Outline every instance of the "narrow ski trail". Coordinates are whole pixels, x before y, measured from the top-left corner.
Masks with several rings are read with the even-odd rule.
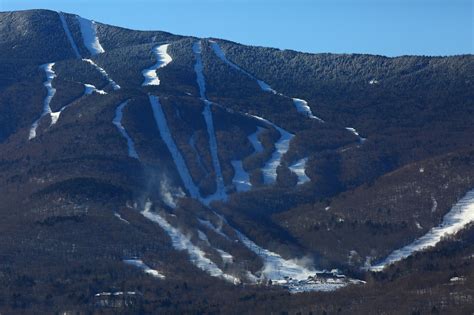
[[[81,58],[81,54],[80,54],[76,44],[71,33],[65,17],[63,12],[58,12],[64,31],[72,48],[75,55],[77,59],[80,59]]]
[[[93,60],[89,59],[81,59],[84,61],[90,64],[100,72],[103,77],[107,80],[114,90],[119,90],[121,87],[115,81],[111,79],[107,72],[101,67],[96,64]]]
[[[206,86],[203,71],[203,66],[201,52],[202,54],[202,45],[201,41],[196,41],[193,46],[193,50],[196,62],[194,68],[195,71],[201,99],[204,103],[203,115],[206,123],[209,139],[210,150],[214,169],[216,176],[216,192],[212,195],[204,198],[207,204],[215,200],[226,200],[227,196],[225,188],[218,154],[217,143],[211,108],[211,102],[206,97]]]
[[[466,195],[458,201],[444,217],[442,223],[438,226],[432,228],[428,233],[417,239],[410,244],[393,252],[381,262],[370,267],[369,269],[376,272],[381,271],[386,267],[394,263],[402,260],[412,255],[417,252],[425,250],[434,247],[445,237],[454,235],[468,225],[474,221],[474,189],[466,193]]]
[[[51,121],[53,122],[55,118],[52,114],[52,109],[51,111],[50,103],[56,93],[56,89],[52,87],[52,82],[56,75],[53,69],[55,63],[48,63],[39,67],[45,72],[46,77],[46,81],[43,82],[43,84],[47,90],[47,95],[44,101],[43,106],[43,110],[39,118],[34,122],[30,128],[29,135],[29,140],[36,138],[36,131],[40,121],[44,116],[49,115],[51,116]]]
[[[291,165],[289,167],[290,170],[297,175],[298,180],[296,185],[300,185],[310,181],[310,178],[305,174],[306,165],[308,158],[304,158],[297,161]]]
[[[128,152],[128,156],[139,160],[139,156],[135,148],[134,142],[133,141],[122,124],[123,112],[124,108],[128,105],[129,101],[126,101],[117,106],[114,119],[113,118],[113,123],[117,128],[121,134],[126,140],[127,142]]]

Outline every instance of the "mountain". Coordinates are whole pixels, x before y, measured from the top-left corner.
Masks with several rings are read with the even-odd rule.
[[[445,57],[403,56],[394,58],[351,54],[309,54],[286,50],[247,46],[216,38],[197,38],[156,31],[135,31],[96,22],[72,14],[42,10],[0,12],[0,220],[0,311],[6,313],[256,313],[472,313],[474,288],[474,125],[474,55]]]

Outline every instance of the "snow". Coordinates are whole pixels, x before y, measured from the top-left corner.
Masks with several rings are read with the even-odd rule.
[[[156,278],[163,279],[165,278],[165,276],[156,270],[152,269],[148,266],[141,260],[137,259],[131,259],[127,260],[124,260],[125,263],[133,266],[143,270],[145,273],[150,275]]]
[[[379,84],[379,81],[375,79],[373,79],[369,81],[369,83],[370,85]]]
[[[201,100],[204,102],[204,109],[202,113],[204,117],[206,124],[209,137],[209,141],[211,156],[216,177],[216,192],[212,195],[205,198],[204,201],[207,204],[215,200],[226,200],[227,196],[218,155],[217,143],[211,109],[211,102],[206,99],[206,86],[203,71],[203,66],[201,53],[202,51],[202,45],[201,41],[196,41],[193,46],[193,50],[196,61],[194,68],[196,74],[196,78],[200,93]]]
[[[129,157],[137,159],[139,159],[139,157],[137,151],[135,150],[135,146],[133,141],[122,124],[123,113],[123,109],[127,106],[129,102],[127,101],[126,101],[122,103],[116,108],[115,115],[115,116],[113,120],[113,124],[114,124],[125,139],[126,139],[128,148],[128,153]]]
[[[305,173],[306,164],[308,159],[309,158],[304,158],[297,161],[293,164],[289,166],[289,168],[292,172],[296,174],[298,178],[297,185],[301,185],[311,180],[310,179]]]
[[[106,71],[95,63],[95,62],[90,59],[81,59],[86,62],[87,62],[96,68],[101,74],[111,85],[113,89],[114,90],[118,90],[121,88],[116,82],[111,79]]]
[[[289,149],[290,142],[294,136],[294,135],[288,132],[280,127],[269,121],[265,119],[254,115],[250,115],[253,117],[270,125],[276,129],[280,134],[280,138],[275,144],[275,150],[270,158],[262,169],[263,178],[265,184],[272,184],[276,182],[277,174],[277,169],[281,162],[282,157],[286,154]]]
[[[233,256],[227,252],[224,251],[220,249],[216,249],[216,250],[220,255],[222,259],[222,261],[226,264],[232,264],[234,260]]]
[[[261,80],[259,80],[254,76],[234,63],[227,59],[226,55],[218,44],[218,43],[212,40],[209,41],[209,42],[212,49],[217,57],[223,61],[225,63],[234,69],[244,74],[253,80],[255,80],[258,84],[262,91],[269,92],[276,94],[277,92],[271,88],[268,84]]]
[[[46,79],[43,83],[47,90],[47,95],[43,103],[43,110],[40,116],[32,125],[29,132],[29,140],[30,140],[36,137],[36,130],[42,117],[52,113],[50,103],[56,92],[56,89],[52,87],[52,82],[56,75],[53,69],[54,63],[48,63],[40,66],[40,68],[44,71],[46,75]],[[53,122],[55,117],[51,116],[51,119]]]
[[[114,216],[116,217],[121,221],[127,224],[130,224],[130,222],[122,218],[122,217],[119,213],[115,212],[114,211]]]
[[[181,179],[186,189],[192,198],[200,199],[199,191],[193,181],[185,161],[172,137],[171,133],[168,126],[167,122],[158,97],[149,94],[149,99],[157,126],[159,130],[161,136],[168,148],[174,161]]]
[[[205,233],[200,230],[196,231],[198,232],[198,236],[200,240],[204,241],[206,244],[210,245],[209,239],[208,238]]]
[[[344,128],[353,134],[358,137],[360,142],[363,143],[366,141],[366,138],[361,137],[359,133],[357,132],[355,128],[349,127]]]
[[[441,241],[445,237],[454,235],[466,226],[474,221],[474,189],[469,192],[453,206],[451,210],[444,216],[443,221],[440,225],[431,229],[428,233],[406,246],[393,252],[384,260],[380,263],[371,267],[370,270],[375,271],[382,271],[387,266],[402,260],[415,253],[433,247]]]
[[[229,239],[229,237],[223,233],[221,227],[216,227],[208,220],[206,220],[200,219],[199,218],[197,219],[200,224],[204,226],[218,234],[227,239]]]
[[[66,20],[63,12],[59,12],[58,14],[60,18],[64,31],[68,39],[76,57],[76,58],[80,59],[81,57],[80,53],[70,31]]]
[[[237,191],[237,192],[241,192],[248,191],[251,189],[252,185],[250,182],[249,174],[243,169],[242,161],[240,160],[232,160],[231,163],[234,169],[234,176],[232,180],[233,183]]]
[[[210,260],[200,248],[196,246],[179,230],[168,223],[165,218],[156,213],[150,212],[151,203],[147,202],[144,210],[141,214],[151,221],[159,224],[161,228],[167,232],[171,239],[172,245],[176,250],[187,252],[190,258],[190,260],[195,266],[211,275],[211,276],[221,278],[232,283],[236,284],[240,283],[240,279],[228,274],[225,274],[214,262]]]
[[[325,122],[321,118],[314,116],[311,110],[311,109],[305,100],[296,98],[294,98],[292,99],[297,111],[302,114],[311,119],[315,119],[321,122]]]
[[[248,136],[248,138],[253,147],[255,151],[255,153],[258,153],[263,152],[264,149],[262,144],[258,138],[262,131],[263,132],[265,130],[264,128],[257,126],[257,131],[254,133]]]
[[[167,52],[169,44],[161,45],[153,47],[153,52],[155,55],[158,62],[151,67],[142,71],[144,77],[144,81],[142,85],[143,86],[156,85],[160,85],[160,81],[156,73],[157,69],[162,68],[169,64],[172,60],[171,56]]]
[[[98,54],[106,52],[101,45],[98,38],[97,33],[97,27],[94,21],[89,20],[83,18],[79,16],[76,16],[77,20],[79,23],[82,36],[84,44],[92,56]]]
[[[90,95],[94,93],[100,94],[104,95],[108,93],[103,90],[100,90],[95,87],[94,85],[90,84],[84,84],[85,92],[84,90],[84,95]]]

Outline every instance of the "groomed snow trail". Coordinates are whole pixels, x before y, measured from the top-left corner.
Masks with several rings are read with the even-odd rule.
[[[381,271],[387,266],[406,258],[417,252],[436,246],[444,237],[454,235],[468,225],[474,221],[474,189],[466,194],[463,198],[458,201],[444,217],[441,225],[433,228],[426,234],[408,245],[391,253],[385,260],[378,264],[370,267],[369,269],[376,272]]]
[[[144,76],[144,81],[142,86],[160,85],[160,80],[156,74],[157,69],[162,68],[169,64],[172,60],[171,56],[166,52],[170,44],[165,44],[163,45],[155,46],[152,50],[156,57],[157,61],[153,66],[142,71],[142,75]]]
[[[263,81],[258,79],[253,75],[248,72],[229,60],[227,58],[225,54],[221,48],[218,44],[218,43],[212,40],[209,40],[212,49],[217,57],[234,69],[244,74],[253,80],[255,80],[258,84],[262,91],[269,92],[275,94],[277,94],[277,92],[271,88],[268,84]]]
[[[42,118],[47,115],[51,115],[51,121],[55,120],[51,114],[52,113],[50,103],[56,92],[56,89],[52,87],[52,82],[56,75],[53,69],[54,63],[48,63],[39,67],[46,73],[46,79],[43,83],[47,90],[47,95],[44,101],[43,106],[43,110],[40,116],[32,125],[29,132],[29,140],[30,140],[36,137],[36,130],[38,126],[41,119]]]
[[[308,158],[304,158],[297,161],[293,164],[289,166],[289,168],[292,172],[296,174],[298,178],[297,185],[301,185],[311,180],[310,179],[305,173],[306,165]]]
[[[76,16],[77,20],[79,23],[82,36],[84,44],[92,56],[98,54],[105,52],[99,41],[97,34],[97,27],[94,21],[89,20],[83,18],[79,16]]]
[[[270,158],[262,169],[263,178],[265,184],[272,184],[276,182],[277,176],[277,169],[281,162],[282,157],[288,152],[290,143],[294,135],[288,132],[280,127],[269,121],[261,117],[253,115],[249,115],[275,128],[280,134],[280,138],[275,144],[275,150]]]
[[[76,58],[80,59],[82,57],[81,56],[78,49],[76,44],[73,38],[69,28],[63,12],[58,12],[64,31],[75,54]]]
[[[294,98],[292,99],[297,111],[302,114],[311,119],[315,119],[321,122],[325,122],[322,119],[316,116],[314,116],[308,104],[305,100],[297,98]]]
[[[122,103],[116,108],[115,115],[115,116],[113,120],[113,123],[117,128],[122,135],[126,140],[127,141],[128,153],[129,157],[137,159],[139,159],[138,153],[137,152],[133,141],[122,124],[123,113],[123,109],[128,105],[129,101],[126,101]]]
[[[81,59],[84,61],[90,64],[98,70],[101,74],[111,85],[114,91],[115,90],[119,90],[121,87],[113,80],[110,77],[106,71],[95,63],[95,62],[90,59]]]
[[[249,175],[243,168],[242,161],[240,160],[232,160],[231,163],[234,169],[234,176],[232,181],[238,193],[239,192],[243,192],[248,191],[252,188],[252,184],[251,184]]]
[[[204,103],[204,109],[202,113],[204,117],[206,124],[209,137],[209,142],[211,155],[214,169],[216,176],[216,192],[212,195],[205,198],[204,199],[207,204],[215,200],[226,200],[227,196],[223,179],[220,163],[218,156],[217,142],[216,138],[211,108],[211,102],[206,97],[206,89],[205,80],[203,72],[203,66],[201,52],[202,54],[202,45],[201,41],[196,41],[193,46],[193,50],[196,61],[194,68],[195,71],[201,99]]]
[[[137,259],[130,259],[128,260],[124,260],[124,263],[131,265],[140,269],[144,271],[145,273],[150,275],[156,278],[163,279],[165,278],[165,276],[156,270],[152,269],[148,266],[141,260]]]
[[[151,105],[155,120],[161,136],[163,140],[167,146],[175,163],[177,170],[184,185],[191,197],[200,200],[200,196],[199,191],[193,181],[185,161],[173,139],[170,131],[163,111],[158,97],[149,94],[149,100]]]
[[[156,213],[150,212],[151,204],[148,201],[143,212],[142,210],[142,215],[151,221],[159,224],[161,228],[167,232],[171,239],[172,245],[175,249],[181,251],[185,250],[189,254],[190,260],[195,266],[211,275],[211,276],[221,278],[234,284],[240,283],[240,279],[228,274],[225,274],[215,263],[205,256],[205,253],[200,248],[196,246],[179,230],[168,223],[165,218]]]

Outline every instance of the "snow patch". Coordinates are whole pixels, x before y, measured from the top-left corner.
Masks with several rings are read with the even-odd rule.
[[[218,234],[227,239],[229,239],[229,237],[222,232],[222,226],[217,227],[208,220],[199,219],[199,218],[197,219],[200,224],[204,226]]]
[[[101,74],[111,85],[114,91],[115,90],[119,90],[121,87],[113,80],[110,77],[106,71],[95,63],[95,62],[90,59],[81,59],[84,61],[90,64],[96,68]]]
[[[301,185],[311,180],[310,179],[306,174],[305,171],[306,165],[308,158],[304,158],[297,161],[293,164],[289,166],[289,168],[292,172],[296,174],[298,178],[297,185]]]
[[[474,189],[469,192],[453,206],[451,210],[444,216],[443,221],[440,225],[431,229],[428,233],[406,246],[393,252],[384,260],[380,263],[371,267],[370,270],[378,272],[383,270],[387,266],[402,260],[415,253],[433,247],[437,244],[444,238],[455,234],[472,222],[474,222]]]
[[[81,17],[76,15],[77,20],[79,23],[82,36],[84,44],[92,56],[98,54],[106,52],[101,45],[98,38],[97,33],[97,27],[95,22]]]
[[[238,193],[239,192],[243,192],[248,191],[251,189],[252,185],[250,181],[249,174],[243,169],[243,165],[241,160],[232,160],[231,163],[234,169],[234,176],[232,180],[232,181]]]
[[[100,90],[95,87],[94,85],[90,84],[84,84],[84,89],[85,87],[84,94],[85,95],[90,95],[94,93],[100,94],[104,95],[108,93],[103,90]]]
[[[34,122],[30,128],[29,135],[29,140],[30,140],[36,137],[36,130],[42,117],[43,117],[49,114],[51,117],[52,122],[56,118],[51,115],[52,111],[50,105],[50,103],[56,92],[56,89],[52,87],[52,82],[56,75],[53,69],[54,63],[48,63],[40,66],[40,68],[45,72],[46,76],[46,81],[43,82],[44,87],[46,87],[47,91],[47,95],[43,103],[43,110],[39,118]]]
[[[113,120],[113,124],[114,124],[122,135],[126,140],[127,141],[128,153],[129,157],[137,159],[139,159],[139,157],[137,151],[135,150],[135,146],[133,141],[122,124],[123,113],[123,109],[128,105],[129,101],[126,101],[122,103],[116,108],[115,115],[115,116]]]
[[[76,44],[73,38],[69,28],[63,12],[58,12],[58,14],[62,24],[62,26],[70,44],[72,49],[73,49],[75,55],[79,60],[81,57],[81,56],[78,49]]]
[[[150,275],[156,278],[163,279],[165,278],[165,276],[156,270],[152,269],[148,266],[141,260],[137,259],[127,259],[129,260],[124,260],[124,263],[131,265],[140,269],[144,271],[145,273]]]
[[[142,71],[142,75],[144,76],[144,81],[142,86],[160,85],[160,81],[156,73],[157,69],[162,68],[169,64],[172,60],[171,56],[167,52],[169,44],[162,45],[156,46],[152,50],[156,57],[157,63],[151,67]]]
[[[355,128],[349,127],[344,128],[359,138],[360,143],[364,143],[367,139],[360,136],[360,135],[356,130]]]
[[[130,222],[122,218],[122,217],[119,213],[115,212],[114,211],[114,216],[116,217],[121,221],[127,224],[130,224]]]
[[[211,275],[211,276],[221,278],[232,283],[236,284],[240,283],[240,279],[228,274],[225,274],[214,262],[210,260],[200,248],[196,246],[179,230],[168,223],[165,218],[156,213],[151,212],[151,203],[148,201],[145,207],[141,214],[151,221],[159,224],[161,228],[167,232],[171,239],[172,245],[176,250],[185,251],[189,254],[190,260],[195,266]]]
[[[321,118],[314,116],[307,102],[308,101],[306,101],[302,99],[294,98],[292,99],[297,111],[302,114],[311,119],[315,119],[321,122],[325,122]]]
[[[220,249],[216,249],[216,251],[220,254],[222,261],[226,264],[232,264],[234,260],[233,256],[230,254]]]

